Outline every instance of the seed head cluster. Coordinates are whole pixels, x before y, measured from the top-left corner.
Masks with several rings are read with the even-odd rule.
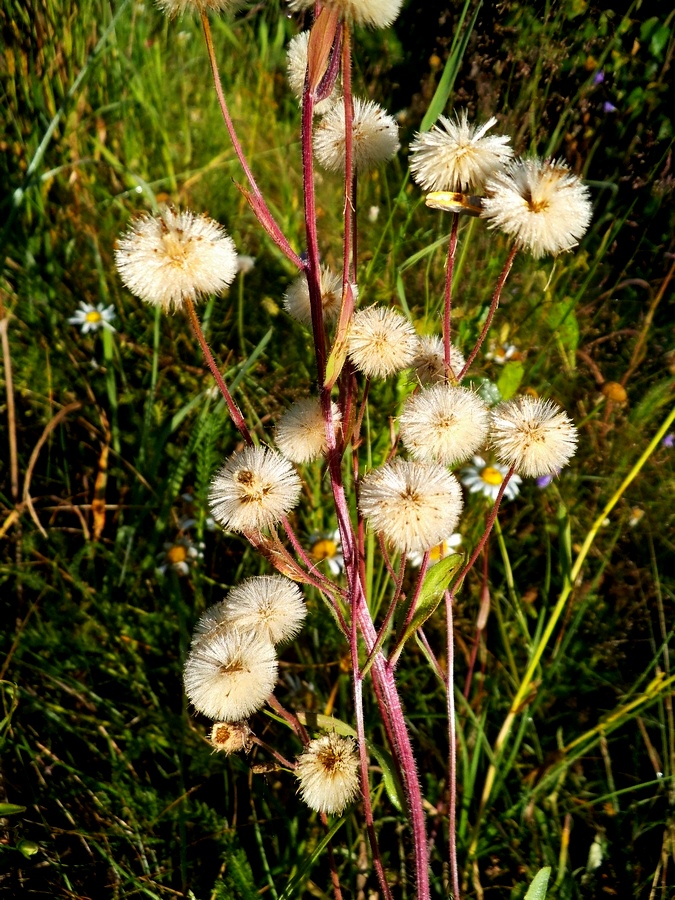
[[[416,333],[408,319],[393,309],[380,306],[372,306],[356,312],[352,319],[347,338],[348,354],[355,367],[367,376],[373,378],[385,379],[410,366],[413,360],[418,346]]]
[[[500,404],[491,413],[491,444],[498,458],[503,464],[514,467],[519,474],[535,478],[556,473],[567,464],[575,453],[578,439],[576,428],[565,412],[550,400],[535,399],[526,396]]]

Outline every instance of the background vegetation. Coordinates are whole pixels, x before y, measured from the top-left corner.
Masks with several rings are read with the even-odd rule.
[[[323,830],[296,799],[288,772],[251,772],[268,759],[213,756],[202,721],[189,715],[182,692],[181,663],[197,616],[244,575],[267,571],[242,541],[208,530],[205,497],[212,472],[237,442],[183,318],[158,317],[123,290],[113,268],[113,243],[133,212],[167,201],[208,213],[223,223],[256,266],[236,280],[226,300],[205,307],[206,331],[251,422],[267,423],[312,380],[308,337],[282,313],[281,296],[294,273],[256,227],[234,183],[242,178],[219,120],[198,25],[188,18],[170,24],[147,2],[2,0],[0,324],[3,356],[0,432],[0,745],[2,749],[0,888],[7,896],[205,898],[282,897],[328,897],[324,865],[312,856]],[[666,4],[632,4],[626,13],[579,0],[447,4],[436,13],[412,0],[391,33],[359,33],[357,61],[360,89],[397,112],[403,130],[401,160],[360,186],[362,209],[379,208],[377,221],[363,221],[361,296],[407,306],[421,329],[432,329],[442,285],[445,217],[430,214],[405,176],[405,151],[438,88],[479,118],[495,113],[519,151],[561,156],[591,183],[594,223],[578,253],[541,265],[519,259],[497,318],[498,339],[519,349],[504,367],[484,357],[476,371],[508,395],[518,388],[553,393],[581,427],[580,451],[568,473],[545,491],[529,485],[504,509],[487,558],[492,609],[466,699],[460,701],[460,855],[467,897],[520,896],[538,866],[553,865],[551,897],[671,897],[675,880],[675,728],[672,705],[673,595],[673,440],[660,443],[601,527],[499,765],[489,804],[479,803],[494,742],[541,631],[593,523],[664,421],[673,403],[672,278],[675,268],[673,239],[672,102],[673,15]],[[300,171],[290,160],[298,149],[299,114],[286,89],[284,45],[297,26],[274,1],[213,22],[230,107],[266,197],[295,246],[302,248]],[[322,607],[310,596],[310,624],[283,657],[279,697],[294,706],[351,719],[342,647]],[[447,750],[442,691],[414,646],[399,673],[439,846],[432,861],[438,896],[443,896],[444,760]],[[472,345],[506,247],[471,224],[461,236],[458,341]],[[359,816],[351,814],[335,839],[347,896],[366,897],[372,886]],[[374,772],[375,800],[397,897],[411,897],[400,814]],[[481,581],[477,572],[459,596],[457,682],[461,696],[473,647]],[[327,261],[339,254],[339,182],[327,177],[321,188],[320,227]],[[114,306],[116,331],[83,334],[69,320],[81,302]],[[465,543],[480,535],[484,508],[477,502],[467,511]],[[333,524],[318,515],[297,524],[306,536]],[[308,490],[319,490],[320,469],[307,473]],[[254,727],[263,736],[273,722],[260,713]],[[188,576],[170,566],[188,552]]]

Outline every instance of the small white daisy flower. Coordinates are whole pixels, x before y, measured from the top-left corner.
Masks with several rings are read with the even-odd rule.
[[[94,306],[85,302],[80,302],[80,308],[76,311],[74,315],[67,320],[69,323],[81,326],[81,333],[86,335],[89,331],[94,332],[102,328],[112,332],[116,330],[111,323],[115,316],[113,304],[105,307],[102,303]]]
[[[261,707],[274,689],[276,683],[278,667],[273,645],[268,641],[250,632],[227,631],[217,630],[203,638],[192,647],[185,664],[184,675],[185,691],[190,701],[197,710],[212,719],[227,722],[236,722],[249,716]]]
[[[353,98],[352,140],[354,169],[361,173],[395,157],[400,146],[398,138],[398,125],[376,102]],[[345,116],[344,103],[340,100],[322,117],[314,132],[314,153],[321,166],[328,171],[337,172],[344,171],[345,159]]]
[[[354,741],[350,738],[331,733],[311,741],[298,759],[295,773],[299,781],[299,789],[302,800],[313,810],[329,814],[340,814],[356,798],[360,791],[359,776],[359,760]]]
[[[355,367],[369,377],[385,379],[411,365],[418,345],[416,332],[409,320],[392,308],[380,306],[371,306],[356,312],[353,317],[347,335],[348,355]]]
[[[265,446],[247,448],[231,457],[212,482],[209,499],[212,515],[223,528],[238,532],[269,527],[278,521],[297,505],[301,489],[301,481],[290,462],[277,452]]]
[[[170,570],[174,571],[180,576],[187,576],[190,570],[203,556],[203,544],[196,544],[186,536],[182,536],[172,543],[165,543],[160,565],[156,568],[159,574],[164,575]]]
[[[500,461],[514,468],[523,475],[535,478],[557,472],[567,464],[576,451],[578,437],[576,428],[565,412],[552,401],[523,396],[500,404],[491,413],[491,428],[490,443]]]
[[[522,359],[522,355],[519,349],[515,344],[509,343],[503,343],[496,345],[491,341],[488,351],[485,354],[485,358],[492,361],[498,365],[505,365],[509,360],[517,361]]]
[[[588,188],[563,162],[533,158],[517,160],[502,172],[495,175],[486,183],[482,214],[492,228],[498,228],[512,236],[520,247],[525,247],[536,259],[548,254],[555,255],[576,246],[585,233],[591,221],[592,211]]]
[[[426,335],[418,338],[418,345],[411,366],[419,383],[423,385],[439,383],[445,383],[446,379],[445,370],[444,340],[438,335]],[[455,377],[461,372],[465,364],[465,358],[458,348],[450,344],[450,366]]]
[[[455,532],[447,537],[436,546],[432,548],[429,554],[429,560],[428,565],[432,566],[453,553],[457,548],[461,546],[463,539],[461,534]],[[412,567],[418,568],[422,565],[423,559],[425,554],[419,551],[413,551],[408,556],[408,561]]]
[[[167,209],[157,216],[144,215],[133,222],[128,232],[119,240],[115,253],[116,264],[123,282],[131,292],[149,304],[161,307],[165,313],[180,308],[187,298],[194,302],[204,296],[222,293],[232,282],[237,272],[237,255],[234,243],[219,224],[210,218],[187,211],[181,212]]]
[[[480,493],[495,502],[505,477],[508,473],[509,467],[494,463],[488,464],[481,456],[473,456],[472,465],[463,468],[460,473],[460,480],[463,485],[468,488],[470,493]],[[503,500],[512,500],[519,494],[519,485],[522,479],[515,473],[510,479],[504,491]]]
[[[398,15],[402,4],[402,0],[326,0],[321,5],[336,10],[343,19],[356,24],[370,26],[376,28],[385,28],[392,24]],[[290,9],[296,11],[314,8],[314,0],[288,0]]]
[[[300,464],[310,462],[325,454],[327,449],[326,428],[319,398],[310,397],[295,402],[282,416],[276,428],[275,437],[276,444],[284,456],[293,462]],[[336,403],[331,403],[333,426],[336,431],[340,426],[341,416]]]
[[[408,398],[405,403],[399,420],[401,441],[413,458],[422,461],[436,461],[450,466],[465,461],[484,444],[488,433],[489,409],[476,393],[466,388],[443,384],[437,384],[422,389]]]
[[[468,192],[481,190],[487,179],[503,168],[513,155],[508,136],[487,136],[487,131],[498,121],[494,116],[480,127],[468,124],[468,111],[462,110],[453,120],[443,116],[439,116],[439,123],[426,132],[417,134],[410,146],[410,168],[413,179],[425,190],[434,191]]]
[[[394,461],[368,473],[361,482],[359,505],[362,513],[369,521],[372,528],[383,535],[397,549],[404,552],[429,550],[439,544],[446,535],[453,532],[459,520],[463,504],[461,490],[455,477],[443,465],[396,459]]]
[[[334,577],[339,576],[344,569],[344,559],[340,537],[340,533],[337,529],[334,531],[314,534],[310,539],[311,548],[310,553],[311,558],[317,563],[325,562],[329,570]]]

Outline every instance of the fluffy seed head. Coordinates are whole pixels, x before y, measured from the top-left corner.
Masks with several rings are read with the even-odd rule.
[[[417,337],[413,326],[403,315],[392,309],[379,306],[372,306],[355,312],[347,336],[348,355],[356,368],[371,378],[386,378],[411,365],[417,346]]]
[[[592,215],[588,187],[561,162],[534,158],[517,160],[504,171],[495,175],[486,183],[482,214],[492,228],[498,228],[510,235],[536,258],[569,250],[577,244],[588,228]]]
[[[423,385],[441,383],[446,383],[445,368],[444,346],[442,338],[436,335],[420,336],[411,366],[419,383]],[[455,377],[461,372],[465,364],[465,358],[459,349],[451,344],[450,349],[450,366]]]
[[[186,661],[184,672],[184,683],[187,696],[197,710],[212,719],[227,722],[234,722],[247,717],[261,707],[274,688],[277,678],[277,662],[273,645],[268,641],[250,632],[246,633],[219,630],[201,639],[193,646]]]
[[[217,629],[251,632],[275,645],[291,639],[299,633],[306,614],[306,609],[301,592],[297,585],[288,578],[278,575],[249,578],[231,590],[225,600],[216,605],[211,616],[207,610],[197,627],[203,629],[209,627],[208,634],[213,632],[212,622],[218,618]]]
[[[181,212],[167,209],[157,216],[143,215],[133,223],[128,231],[119,241],[115,251],[116,264],[123,282],[130,291],[149,304],[161,307],[165,313],[179,308],[188,297],[193,302],[206,295],[221,293],[233,280],[237,272],[237,256],[234,243],[219,224],[210,218],[187,211]]]
[[[299,791],[304,802],[313,810],[329,814],[340,814],[356,797],[360,791],[358,771],[359,759],[353,739],[331,733],[310,742],[305,750],[297,760],[296,775],[299,781]]]
[[[266,528],[276,523],[296,505],[300,495],[301,481],[290,462],[275,451],[263,446],[247,448],[231,457],[212,482],[209,499],[212,515],[224,528],[237,532]]]
[[[385,28],[392,24],[398,15],[403,0],[326,0],[321,5],[329,8],[336,9],[340,14],[342,18],[353,23],[378,28]],[[314,8],[314,0],[289,0],[289,5],[292,11]]]
[[[251,746],[251,736],[252,732],[247,723],[244,721],[231,723],[221,722],[216,722],[213,726],[209,736],[210,743],[216,751],[223,752],[227,755],[243,750],[247,753]]]
[[[194,12],[198,14],[205,12],[221,12],[233,5],[233,0],[156,0],[156,4],[160,10],[166,14],[169,18],[174,18],[186,12]]]
[[[287,52],[287,72],[289,85],[293,94],[301,104],[302,100],[307,66],[308,49],[310,30],[299,33],[292,38],[288,45]],[[320,115],[328,111],[336,101],[340,92],[336,85],[330,96],[314,104],[313,110],[315,115]]]
[[[406,400],[400,420],[400,437],[405,447],[415,459],[425,462],[431,460],[449,465],[465,462],[485,441],[488,433],[489,409],[476,393],[463,387],[439,384],[421,390]]]
[[[275,437],[278,448],[285,457],[298,464],[310,462],[325,454],[327,449],[326,428],[319,399],[314,396],[297,401],[283,414],[277,426]],[[339,427],[341,415],[335,403],[331,404],[334,429]]]
[[[460,486],[455,477],[442,465],[397,459],[379,469],[372,470],[362,480],[360,495],[360,509],[375,531],[382,532],[394,547],[402,551],[427,551],[441,543],[444,538],[455,530],[463,505]]]
[[[353,98],[353,167],[359,172],[364,172],[394,157],[399,148],[398,127],[395,121],[376,102]],[[314,153],[320,165],[328,171],[339,172],[344,171],[345,161],[345,117],[344,103],[340,100],[324,115],[315,130],[314,139]]]
[[[552,401],[521,397],[501,404],[491,411],[491,431],[490,442],[499,460],[506,465],[515,466],[516,472],[529,477],[538,477],[555,473],[567,464],[576,451],[578,437],[576,428],[565,412]]]
[[[312,321],[309,289],[306,276],[302,273],[291,283],[284,296],[284,307],[291,316],[305,325],[311,326]],[[330,323],[336,319],[340,310],[342,295],[342,275],[334,273],[328,266],[322,266],[320,279],[321,299],[323,311],[324,321]],[[358,295],[357,288],[353,283],[352,289],[355,299]]]
[[[439,117],[439,124],[434,125],[428,132],[417,134],[410,146],[410,168],[413,179],[424,189],[430,191],[441,191],[464,192],[480,190],[488,178],[501,169],[513,155],[508,136],[487,136],[487,131],[498,121],[494,116],[480,127],[469,125],[467,110],[462,110],[453,120],[444,116]]]

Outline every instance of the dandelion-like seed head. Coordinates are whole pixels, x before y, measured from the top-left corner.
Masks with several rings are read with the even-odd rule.
[[[273,690],[277,679],[277,662],[273,644],[251,632],[228,631],[218,630],[205,636],[192,647],[185,664],[184,679],[185,691],[190,701],[197,710],[212,719],[227,722],[236,722],[252,714],[262,706]]]
[[[411,366],[419,383],[423,385],[445,383],[446,378],[444,348],[443,339],[436,335],[426,335],[418,338],[418,345]],[[461,372],[465,364],[465,358],[459,349],[451,344],[450,349],[450,366],[455,377]]]
[[[414,551],[427,551],[441,543],[445,536],[453,532],[459,520],[463,504],[459,482],[443,465],[397,459],[381,468],[370,471],[362,481],[360,495],[360,509],[375,531],[382,532],[387,540],[397,549],[405,552]]]
[[[408,451],[416,460],[441,462],[447,466],[466,461],[486,440],[489,422],[489,409],[476,393],[463,387],[439,384],[421,390],[407,399],[399,420],[401,440]]]
[[[513,466],[522,475],[535,478],[555,473],[567,464],[576,451],[578,437],[576,428],[566,413],[550,400],[543,400],[525,396],[501,404],[491,411],[491,431],[490,442],[499,460],[506,465]]]
[[[167,208],[158,216],[143,215],[134,222],[126,234],[120,238],[115,251],[116,264],[123,282],[130,291],[148,303],[169,312],[182,306],[186,299],[195,301],[208,294],[219,294],[231,284],[237,272],[237,256],[234,243],[221,226],[210,218],[187,211],[179,212]]]
[[[398,15],[402,4],[402,0],[326,0],[321,5],[332,9],[336,9],[343,19],[356,24],[379,28],[385,28],[392,24]],[[315,0],[288,0],[291,10],[296,11],[313,8]]]
[[[417,347],[417,336],[412,325],[403,315],[392,309],[380,306],[372,306],[356,312],[352,318],[347,337],[348,355],[355,367],[369,377],[384,379],[410,366],[414,358]]]
[[[305,325],[311,326],[312,321],[309,288],[306,276],[302,273],[291,283],[284,296],[284,307],[291,316]],[[330,323],[336,319],[340,310],[342,295],[342,275],[334,272],[327,266],[322,266],[320,280],[321,299],[324,321]],[[355,299],[358,295],[357,288],[353,283],[352,288]]]
[[[290,462],[277,452],[265,446],[247,448],[231,457],[212,482],[209,499],[212,515],[224,528],[237,532],[266,528],[276,523],[296,505],[300,495],[301,481]]]
[[[198,14],[209,12],[219,13],[229,8],[233,5],[233,0],[156,0],[156,6],[170,18],[174,18],[188,12],[194,12]]]
[[[298,464],[311,462],[324,454],[327,450],[326,427],[319,399],[314,396],[297,401],[282,416],[277,426],[275,437],[277,446],[285,457]],[[341,415],[336,404],[331,404],[333,425],[337,429],[340,424]]]
[[[252,632],[268,640],[274,645],[290,640],[298,634],[301,628],[307,612],[300,588],[289,579],[280,575],[251,577],[231,590],[227,597],[220,606],[221,623],[220,627],[230,628],[243,632]]]
[[[353,137],[353,162],[355,170],[362,173],[394,157],[399,148],[398,127],[395,121],[376,102],[353,98]],[[344,101],[339,101],[323,116],[315,130],[314,139],[314,153],[321,166],[328,171],[337,172],[344,172],[345,160],[345,116]]]
[[[486,184],[482,214],[492,228],[498,228],[510,235],[536,258],[549,254],[555,255],[576,246],[585,233],[591,221],[592,211],[588,188],[563,162],[534,158],[517,160],[504,171],[493,176]]]
[[[287,72],[289,85],[293,94],[300,103],[302,102],[307,66],[308,50],[310,31],[306,30],[294,36],[288,44],[287,53]],[[328,111],[336,101],[340,92],[336,84],[330,96],[315,103],[313,110],[315,115],[320,115]]]
[[[351,738],[341,736],[335,733],[331,733],[311,741],[297,760],[296,775],[299,781],[299,791],[304,802],[315,811],[330,814],[340,814],[358,796],[360,789],[358,771],[359,762],[355,744]]]
[[[467,111],[462,109],[453,120],[444,116],[439,116],[439,123],[426,132],[417,134],[410,146],[410,168],[413,179],[425,190],[436,191],[468,192],[481,190],[487,179],[502,168],[514,155],[507,136],[497,136],[487,135],[488,130],[498,121],[494,116],[481,126],[469,125]]]
[[[209,736],[210,743],[216,751],[223,752],[227,755],[243,750],[247,753],[251,746],[251,738],[252,732],[246,721],[229,723],[225,722],[218,722],[214,723]]]

